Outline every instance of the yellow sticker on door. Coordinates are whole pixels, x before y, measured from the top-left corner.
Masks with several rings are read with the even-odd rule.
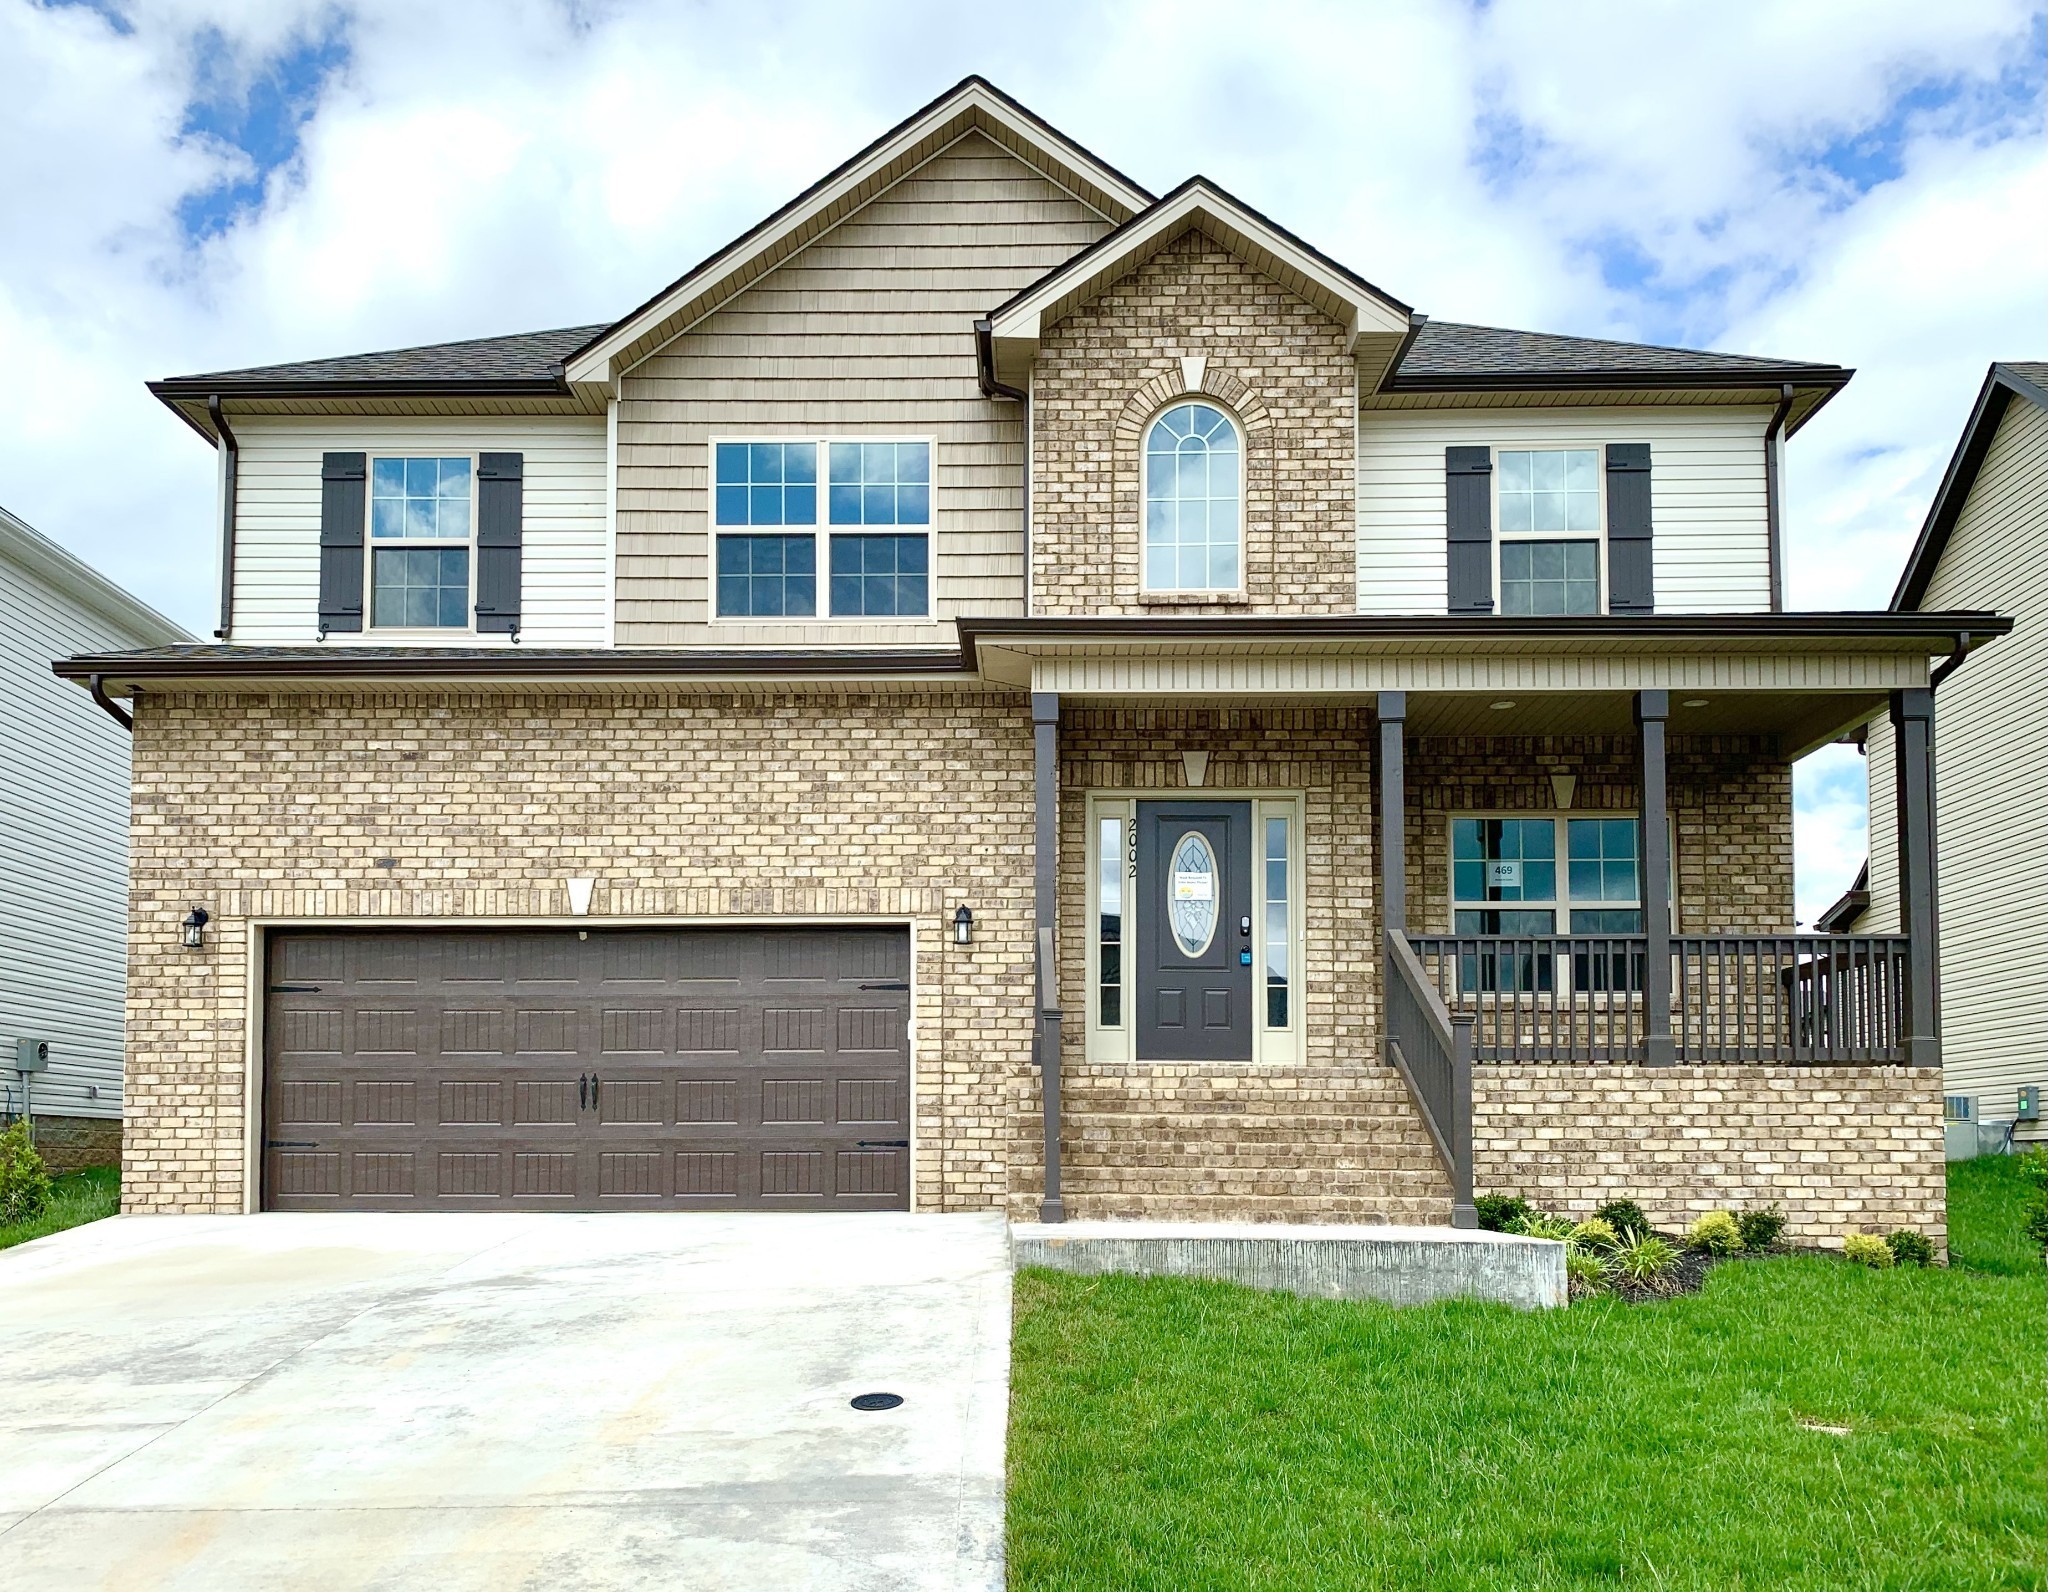
[[[1174,899],[1184,901],[1208,901],[1213,899],[1214,878],[1212,873],[1205,871],[1177,871],[1174,875]]]

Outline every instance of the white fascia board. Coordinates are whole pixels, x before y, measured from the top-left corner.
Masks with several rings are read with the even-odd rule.
[[[613,368],[616,357],[671,314],[759,256],[813,225],[821,216],[921,142],[962,129],[973,113],[999,125],[1053,165],[1072,169],[1135,216],[1154,202],[1152,198],[1069,142],[1049,143],[1042,128],[1032,125],[980,83],[968,83],[827,180],[766,230],[741,237],[631,316],[610,328],[599,342],[565,366],[564,377],[573,386],[595,387],[609,394],[618,372]]]

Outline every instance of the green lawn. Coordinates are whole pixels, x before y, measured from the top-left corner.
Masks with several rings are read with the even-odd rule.
[[[2048,1286],[2037,1266],[2018,1276],[1962,1269],[1873,1273],[1815,1257],[1722,1266],[1699,1295],[1642,1307],[1598,1301],[1530,1316],[1476,1303],[1403,1310],[1262,1294],[1222,1284],[1025,1272],[1019,1276],[1010,1451],[1010,1582],[1014,1589],[1463,1588],[2041,1588],[2048,1541],[2043,1405]],[[1952,1211],[1957,1256],[1989,1265],[2025,1264],[2004,1229],[2017,1224],[2018,1186],[1964,1166]]]
[[[119,1171],[115,1167],[93,1168],[54,1179],[49,1205],[41,1216],[31,1221],[0,1225],[0,1250],[118,1213],[119,1205]]]

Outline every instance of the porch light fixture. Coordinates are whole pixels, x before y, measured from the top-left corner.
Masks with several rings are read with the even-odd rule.
[[[973,935],[973,915],[968,905],[962,904],[957,909],[953,919],[953,935],[955,943],[962,946],[971,944]]]
[[[1490,703],[1489,706],[1492,711],[1505,711],[1513,709],[1517,704],[1512,700],[1498,700]]]
[[[211,917],[205,908],[196,906],[183,919],[181,925],[181,936],[183,947],[190,949],[200,949],[204,942],[204,930]]]

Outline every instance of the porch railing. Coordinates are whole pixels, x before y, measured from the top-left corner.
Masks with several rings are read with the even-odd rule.
[[[1390,928],[1386,933],[1388,976],[1384,981],[1387,1007],[1386,1046],[1389,1062],[1401,1072],[1443,1162],[1453,1188],[1453,1226],[1477,1227],[1473,1203],[1472,1018],[1451,1016],[1402,932]]]
[[[1868,935],[1706,936],[1672,936],[1672,998],[1666,1022],[1679,1061],[1778,1064],[1903,1064],[1907,1059],[1903,1017],[1909,955],[1906,937]],[[1416,936],[1405,940],[1432,991],[1449,1015],[1473,1019],[1473,1059],[1482,1062],[1640,1062],[1646,1058],[1650,1014],[1644,1002],[1648,941],[1642,936]]]

